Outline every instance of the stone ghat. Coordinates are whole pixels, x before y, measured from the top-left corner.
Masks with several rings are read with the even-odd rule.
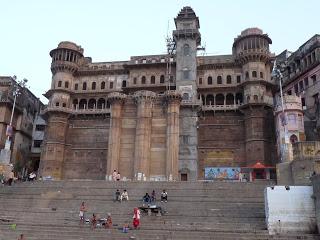
[[[269,236],[266,227],[265,220],[263,190],[268,185],[272,185],[272,182],[239,183],[221,182],[116,182],[94,181],[39,181],[32,183],[20,183],[13,186],[0,188],[0,240],[17,239],[20,233],[24,233],[28,240],[63,240],[84,239],[89,240],[112,239],[182,239],[186,240],[197,239],[279,239],[320,239],[315,235],[300,235]],[[151,193],[154,188],[159,200],[162,189],[166,189],[168,193],[168,203],[157,202],[167,213],[163,216],[153,216],[142,215],[140,230],[129,230],[129,233],[123,233],[118,229],[126,222],[132,223],[133,208],[141,205],[141,198],[147,192]],[[79,207],[82,201],[85,201],[88,209],[87,217],[95,213],[102,218],[106,216],[110,212],[115,226],[111,229],[98,228],[92,231],[87,224],[83,228],[79,228]],[[115,189],[127,189],[130,201],[121,203],[113,202]],[[12,224],[16,224],[16,230],[12,229]]]

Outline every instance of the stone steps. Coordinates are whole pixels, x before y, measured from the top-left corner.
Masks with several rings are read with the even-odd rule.
[[[25,233],[28,240],[62,240],[84,239],[88,240],[111,239],[129,239],[132,235],[137,239],[181,239],[185,240],[198,239],[247,239],[252,240],[261,239],[277,239],[281,240],[294,239],[318,239],[320,236],[303,234],[280,236],[269,236],[266,229],[265,220],[263,191],[266,185],[273,185],[273,182],[242,183],[218,182],[116,182],[94,181],[40,181],[36,182],[16,184],[12,187],[6,187],[0,188],[0,202],[5,203],[0,205],[0,240],[16,239],[19,233]],[[133,208],[141,205],[141,199],[145,192],[150,192],[155,189],[159,196],[162,189],[166,189],[169,195],[168,203],[157,203],[168,212],[162,217],[142,215],[140,230],[133,230],[126,234],[114,228],[110,230],[98,228],[92,231],[89,226],[80,227],[78,218],[80,202],[85,201],[88,208],[86,217],[89,218],[94,211],[100,217],[105,217],[107,212],[111,213],[114,224],[121,226],[126,222],[132,223]],[[130,201],[121,203],[113,202],[114,193],[116,189],[128,189]],[[18,225],[14,232],[9,226],[14,223]]]

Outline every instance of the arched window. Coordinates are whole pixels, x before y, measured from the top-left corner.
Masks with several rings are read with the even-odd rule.
[[[65,88],[69,88],[69,82],[66,81],[65,84]]]
[[[236,104],[241,104],[243,102],[243,98],[242,93],[237,93],[236,96]]]
[[[110,108],[110,103],[111,102],[107,101],[106,108]]]
[[[258,96],[256,95],[254,95],[253,99],[254,97],[254,101],[258,101]]]
[[[85,99],[81,99],[79,103],[79,109],[85,109],[87,105],[87,100]]]
[[[215,104],[214,97],[212,94],[210,94],[206,96],[206,105],[214,105]]]
[[[245,73],[245,79],[248,80],[249,78],[249,72],[247,70]]]
[[[260,72],[260,78],[263,79],[264,79],[264,76],[263,72]]]
[[[146,84],[146,78],[147,77],[143,76],[141,78],[141,84]]]
[[[137,77],[133,78],[133,83],[134,85],[137,84],[137,78],[135,78]]]
[[[96,82],[92,82],[92,88],[91,86],[92,90],[94,90],[96,89]]]
[[[296,135],[294,134],[290,136],[290,140],[291,144],[293,144],[298,141],[298,139]]]
[[[62,85],[62,81],[59,81],[58,83],[58,87],[61,87]]]
[[[212,85],[213,84],[212,77],[210,75],[207,80],[208,85]]]
[[[257,72],[255,71],[252,72],[252,77],[255,78],[257,77]]]
[[[231,75],[227,75],[227,84],[231,84],[232,83],[232,79]]]
[[[88,83],[84,82],[82,88],[82,90],[86,90],[87,88],[87,84]]]
[[[234,95],[230,93],[226,95],[226,105],[234,105]]]
[[[97,107],[98,109],[102,109],[105,108],[105,99],[101,98],[99,100],[98,98]]]
[[[125,88],[126,86],[126,80],[123,80],[122,83],[122,88]]]
[[[221,76],[217,76],[217,84],[222,84],[222,77]]]
[[[96,105],[96,100],[94,99],[90,99],[88,103],[88,109],[94,109]]]
[[[224,95],[222,94],[217,94],[215,99],[216,101],[215,100],[216,104],[217,105],[224,105]]]
[[[183,50],[184,56],[190,56],[191,51],[190,50],[190,46],[187,44],[186,43],[183,47]]]
[[[75,99],[73,101],[73,108],[76,109],[77,109],[78,105],[78,101],[79,100]]]
[[[160,83],[164,83],[165,81],[165,77],[166,76],[162,75],[160,77]]]
[[[202,85],[202,78],[199,78],[199,85]]]
[[[75,90],[78,90],[78,84],[75,84],[74,87]]]
[[[105,82],[103,82],[105,81],[101,82],[101,89],[105,89]]]
[[[155,76],[151,76],[151,81],[150,79],[151,83],[151,84],[155,84]]]
[[[111,89],[113,89],[113,82],[110,82],[109,87]]]

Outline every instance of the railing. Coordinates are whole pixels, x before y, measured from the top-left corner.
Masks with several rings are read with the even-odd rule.
[[[70,114],[75,114],[73,115],[80,114],[103,114],[110,113],[110,109],[109,108],[99,109],[72,109],[64,107],[61,107],[51,106],[49,107],[44,108],[46,109],[41,110],[41,115],[48,113],[46,112],[55,111],[64,112]]]
[[[202,111],[224,111],[233,110],[237,110],[241,104],[235,104],[231,105],[203,105],[202,107]]]

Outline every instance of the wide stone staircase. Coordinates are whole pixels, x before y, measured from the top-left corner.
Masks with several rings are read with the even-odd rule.
[[[281,235],[269,236],[266,228],[265,219],[263,190],[268,185],[272,185],[272,182],[237,183],[227,182],[116,182],[94,181],[36,181],[38,182],[19,183],[12,186],[0,187],[0,240],[6,240],[17,239],[22,232],[28,240],[89,240],[112,239],[181,239],[185,240],[198,239],[249,239],[253,240],[260,239],[320,239],[318,235],[301,234],[291,235]],[[151,193],[154,188],[159,200],[162,189],[166,189],[168,193],[168,203],[156,202],[167,212],[162,216],[142,214],[140,230],[131,230],[127,233],[122,233],[121,228],[127,221],[131,226],[134,207],[141,206],[141,198],[147,192]],[[98,228],[91,230],[89,223],[79,227],[79,208],[82,201],[85,201],[88,210],[85,217],[89,218],[94,212],[101,218],[106,217],[107,213],[111,213],[114,226],[110,229]],[[115,189],[127,189],[130,198],[128,202],[113,202]]]

